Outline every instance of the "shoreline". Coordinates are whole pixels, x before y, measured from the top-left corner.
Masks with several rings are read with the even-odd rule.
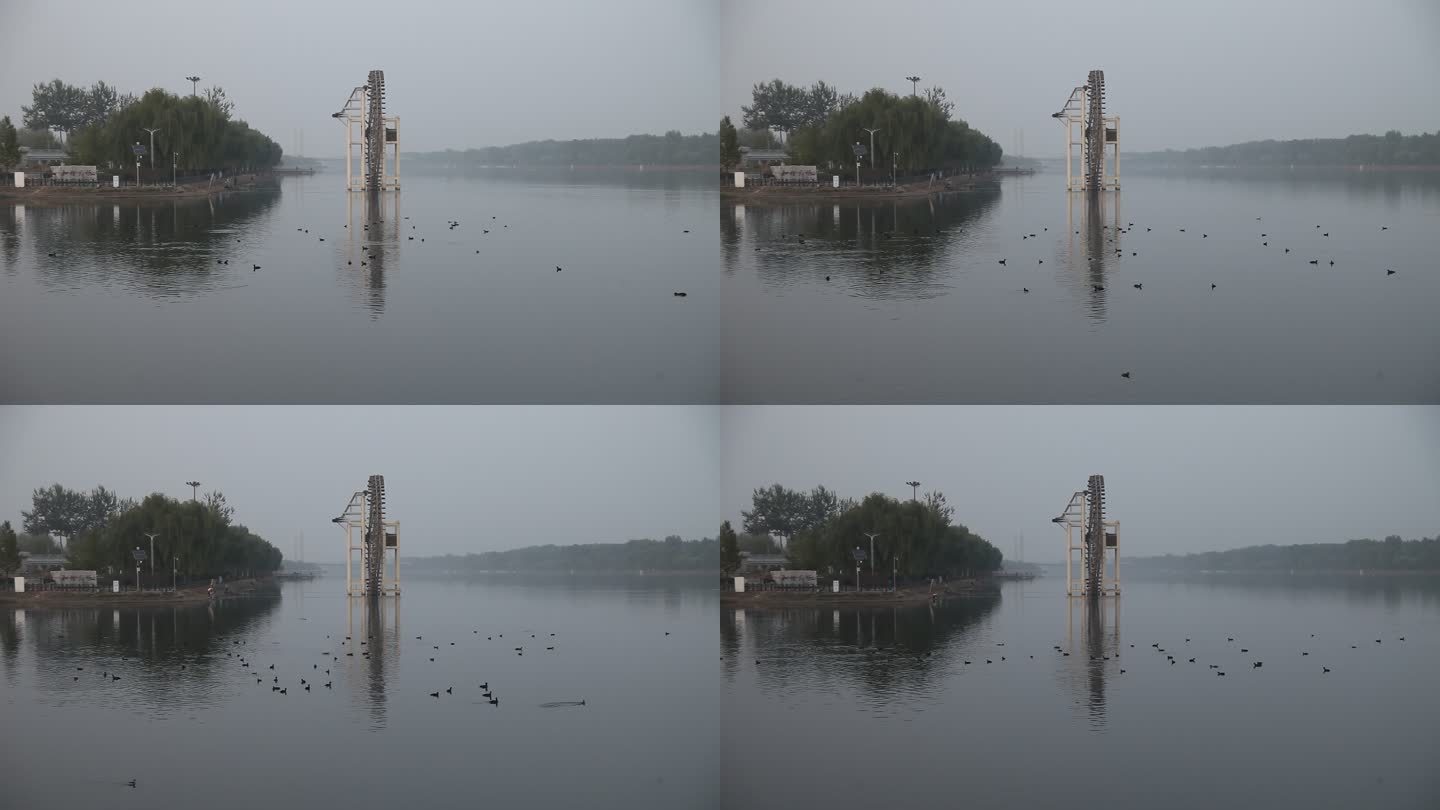
[[[957,184],[951,177],[952,184],[948,188],[943,185],[943,179],[932,186],[928,182],[905,185],[894,188],[869,189],[835,188],[824,186],[803,189],[759,186],[739,188],[721,186],[721,199],[727,202],[751,204],[846,201],[851,202],[877,201],[881,202],[971,192],[999,186],[997,177],[992,175],[974,175]]]
[[[22,594],[10,592],[0,593],[0,606],[18,609],[33,609],[95,607],[155,607],[190,606],[216,602],[229,599],[279,595],[280,590],[273,580],[246,579],[229,582],[219,588],[213,600],[207,592],[208,585],[183,587],[175,592],[153,592],[137,594],[133,592],[114,593],[107,591],[82,592],[70,591],[28,591]]]
[[[79,202],[98,203],[112,201],[167,201],[185,199],[198,199],[220,194],[273,190],[278,188],[278,183],[258,182],[255,175],[247,175],[235,186],[226,188],[221,185],[186,184],[174,189],[166,188],[142,190],[96,186],[83,188],[35,186],[22,189],[8,188],[0,189],[0,202],[25,205],[69,204]]]
[[[900,588],[897,592],[848,592],[834,593],[827,591],[748,591],[741,593],[721,591],[721,607],[740,607],[757,609],[807,607],[888,607],[920,605],[952,598],[969,598],[997,596],[1000,592],[999,586],[991,580],[964,580],[949,583],[933,592],[927,587]]]

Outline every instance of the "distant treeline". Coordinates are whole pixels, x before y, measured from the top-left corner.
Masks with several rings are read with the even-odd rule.
[[[403,565],[409,572],[454,573],[497,571],[526,572],[580,572],[663,571],[715,571],[719,564],[719,548],[715,538],[689,541],[673,535],[662,541],[646,539],[632,540],[624,543],[532,546],[502,551],[405,559]]]
[[[1290,571],[1325,572],[1367,570],[1391,570],[1440,571],[1440,536],[1407,541],[1393,534],[1382,541],[1367,539],[1351,540],[1344,543],[1251,546],[1231,550],[1184,555],[1133,558],[1124,565],[1149,571]]]
[[[531,167],[652,165],[657,166],[715,166],[719,161],[719,142],[717,134],[685,135],[672,129],[663,136],[643,134],[626,137],[560,141],[552,140],[534,141],[504,146],[405,154],[404,159],[421,165],[486,167],[491,166]]]
[[[1382,135],[1354,135],[1341,139],[1268,140],[1248,142],[1226,146],[1184,150],[1168,150],[1127,155],[1126,162],[1138,161],[1143,164],[1255,166],[1352,166],[1357,165],[1440,166],[1440,132],[1404,136],[1398,131],[1392,130]]]

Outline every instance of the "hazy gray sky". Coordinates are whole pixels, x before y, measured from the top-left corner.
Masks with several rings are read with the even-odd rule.
[[[33,490],[56,482],[86,490],[102,484],[124,496],[140,498],[151,492],[189,498],[188,479],[224,492],[238,519],[291,555],[294,537],[304,531],[308,560],[343,560],[344,534],[330,522],[374,473],[386,476],[387,515],[402,522],[402,553],[408,556],[476,552],[547,543],[616,542],[678,534],[690,539],[715,536],[719,522],[718,409],[711,407],[590,406],[520,407],[0,407],[0,517],[18,526]]]
[[[1409,539],[1440,535],[1440,407],[1205,407],[1153,406],[1055,407],[776,407],[728,407],[723,413],[723,504],[727,518],[738,523],[754,488],[776,482],[804,490],[820,484],[857,499],[875,490],[908,499],[907,479],[944,492],[961,521],[1011,555],[1013,538],[1023,533],[1028,561],[1058,561],[1064,558],[1064,532],[1050,522],[1095,472],[1106,476],[1107,514],[1121,521],[1122,555],[1138,556],[1204,551],[1267,543],[1331,542],[1399,534]]]
[[[1331,137],[1398,129],[1409,134],[1440,129],[1440,4],[1432,0],[1262,0],[1218,0],[1156,3],[1151,0],[1016,0],[1000,3],[900,0],[879,4],[839,0],[721,0],[724,4],[722,92],[725,112],[737,118],[755,83],[777,78],[806,86],[819,78],[857,95],[874,86],[910,93],[909,74],[945,88],[959,115],[1013,152],[1015,130],[1023,128],[1026,155],[1063,156],[1065,131],[1051,117],[1092,68],[1106,71],[1107,112],[1121,116],[1122,152],[1218,145],[1250,140]]]
[[[522,2],[379,2],[375,0],[255,0],[243,4],[175,3],[162,0],[7,0],[0,4],[0,112],[18,120],[33,84],[57,77],[84,86],[101,79],[138,95],[155,85],[186,94],[192,87],[183,77],[199,74],[202,87],[218,83],[236,103],[236,114],[294,152],[294,131],[304,127],[306,155],[342,156],[345,130],[330,117],[372,68],[385,70],[387,111],[402,117],[402,151],[476,147],[532,140],[623,136],[635,133],[714,131],[718,117],[718,0],[526,0]]]

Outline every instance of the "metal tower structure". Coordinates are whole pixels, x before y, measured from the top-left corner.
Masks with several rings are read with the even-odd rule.
[[[400,592],[399,565],[398,521],[386,519],[384,515],[384,476],[372,475],[368,480],[366,489],[355,492],[341,515],[332,521],[345,528],[347,541],[346,592],[349,596],[361,595],[377,598],[381,596],[398,596]],[[359,564],[359,577],[355,572],[357,556]]]
[[[1119,575],[1119,520],[1105,520],[1104,512],[1105,498],[1103,475],[1091,475],[1085,489],[1075,492],[1063,513],[1051,521],[1065,527],[1067,542],[1066,581],[1068,596],[1084,596],[1095,601],[1102,596],[1118,596],[1120,592]],[[1077,563],[1079,571],[1078,578],[1076,574]]]
[[[356,191],[400,190],[399,151],[399,117],[384,115],[384,75],[382,70],[371,70],[365,84],[354,88],[342,109],[331,115],[346,126],[346,166],[347,190]]]
[[[1119,116],[1105,116],[1104,107],[1105,95],[1104,74],[1102,70],[1091,70],[1085,84],[1074,88],[1062,109],[1051,116],[1066,126],[1066,165],[1067,191],[1119,190]],[[1079,174],[1075,169],[1077,161],[1080,167]]]

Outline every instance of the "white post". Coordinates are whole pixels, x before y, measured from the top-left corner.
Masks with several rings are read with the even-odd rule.
[[[112,593],[120,593],[120,580],[112,580]],[[118,619],[118,610],[117,612],[117,621]]]
[[[18,594],[21,593],[25,593],[26,583],[25,577],[21,576],[14,576],[14,592]]]
[[[741,171],[736,171],[734,174],[734,188],[744,188],[746,180],[745,172]]]
[[[22,171],[14,172],[14,181],[16,189],[25,187],[25,172]]]
[[[832,187],[838,189],[840,186],[840,175],[832,175]]]
[[[734,589],[736,593],[745,593],[745,577],[741,576],[736,576],[734,579]]]
[[[120,175],[112,175],[112,188],[118,189],[120,186]]]
[[[832,581],[832,593],[839,593],[840,589],[840,581],[837,579]]]

